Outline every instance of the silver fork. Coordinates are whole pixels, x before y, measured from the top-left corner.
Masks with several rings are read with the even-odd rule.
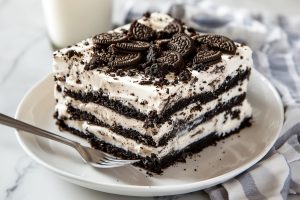
[[[132,164],[139,161],[140,160],[125,160],[117,158],[101,151],[89,147],[83,146],[79,143],[50,132],[42,129],[23,122],[10,117],[0,113],[0,124],[15,128],[19,130],[25,131],[39,136],[45,137],[52,140],[65,144],[76,149],[79,153],[83,159],[85,161],[92,166],[98,168],[111,168],[118,167],[130,164]]]

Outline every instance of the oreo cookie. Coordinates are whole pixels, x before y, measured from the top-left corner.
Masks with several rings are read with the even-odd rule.
[[[181,67],[182,69],[183,63],[183,59],[180,53],[173,51],[166,51],[162,53],[161,57],[157,59],[157,62],[163,66],[168,67],[169,69],[173,71],[178,71]]]
[[[168,48],[173,51],[175,51],[179,53],[184,57],[190,54],[194,49],[194,43],[192,39],[192,38],[187,35],[183,33],[178,33],[173,36],[168,44]]]
[[[160,39],[167,39],[171,38],[174,34],[178,33],[182,33],[183,32],[183,28],[181,23],[177,20],[174,20],[166,26],[163,30],[158,32],[157,34],[157,38]]]
[[[225,53],[231,54],[235,54],[236,50],[236,47],[233,41],[228,38],[224,36],[218,35],[198,35],[193,37],[196,41],[202,44],[206,44],[212,48],[217,49]]]
[[[221,59],[221,55],[223,54],[219,51],[211,50],[199,50],[196,55],[193,59],[193,64],[200,64],[218,60],[219,62]]]
[[[163,29],[163,31],[169,34],[183,33],[181,32],[183,32],[183,28],[181,23],[177,20],[173,20],[172,22]]]
[[[154,38],[155,34],[155,32],[152,28],[147,26],[140,23],[136,20],[131,24],[129,31],[129,36],[136,40],[147,41],[148,41]]]
[[[101,67],[107,65],[112,56],[112,54],[108,52],[102,52],[98,54],[94,54],[91,59],[86,65],[84,68],[86,70],[90,70]]]
[[[196,55],[193,59],[193,63],[192,68],[194,70],[200,71],[204,71],[208,69],[211,65],[215,64],[221,61],[221,57],[222,53],[220,51],[212,50],[199,50]]]
[[[178,20],[174,20],[170,23],[162,30],[157,32],[150,27],[135,20],[131,25],[128,31],[124,29],[117,33],[105,33],[97,35],[93,38],[94,45],[93,46],[94,53],[90,62],[86,65],[85,69],[93,69],[109,65],[108,69],[104,68],[108,73],[118,71],[120,75],[134,75],[134,73],[126,73],[134,68],[138,72],[145,72],[146,75],[150,75],[150,81],[158,80],[156,78],[163,80],[158,84],[165,83],[165,76],[170,72],[174,72],[179,80],[185,82],[191,79],[191,70],[205,70],[213,64],[220,62],[222,53],[227,53],[232,54],[236,51],[236,47],[233,41],[224,36],[216,35],[199,35],[194,29],[185,27],[182,22]],[[146,21],[150,14],[145,14],[144,18]],[[72,57],[74,52],[71,52]]]
[[[104,44],[105,45],[117,43],[126,41],[128,36],[123,33],[119,33],[113,32],[115,33],[102,33],[97,35],[92,38],[93,42],[98,45],[100,44]]]
[[[120,54],[114,55],[108,64],[111,67],[117,68],[122,67],[126,67],[138,64],[141,58],[141,54],[139,53],[130,53],[126,54]]]
[[[115,44],[115,46],[116,48],[125,50],[130,51],[142,51],[147,50],[150,46],[150,44],[146,42],[140,41],[132,41],[130,42],[119,43]]]

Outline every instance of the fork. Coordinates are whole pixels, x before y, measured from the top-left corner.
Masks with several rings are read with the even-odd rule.
[[[58,135],[42,129],[23,122],[15,119],[6,115],[0,113],[0,124],[15,128],[15,129],[24,131],[56,141],[67,145],[77,150],[85,162],[96,168],[111,168],[118,167],[134,163],[140,160],[124,160],[110,155],[99,150],[84,146],[77,142]]]

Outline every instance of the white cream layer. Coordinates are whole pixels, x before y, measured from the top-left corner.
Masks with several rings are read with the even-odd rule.
[[[231,118],[227,116],[225,112],[219,114],[210,120],[198,126],[189,132],[186,130],[180,133],[178,133],[176,137],[168,141],[168,143],[166,146],[158,147],[157,148],[137,143],[131,139],[125,138],[105,128],[93,125],[88,124],[87,122],[68,120],[65,121],[67,125],[81,131],[87,131],[95,135],[99,139],[125,150],[134,153],[143,157],[150,156],[153,152],[159,159],[171,152],[180,150],[208,135],[211,133],[217,132],[214,134],[223,135],[232,131],[239,127],[242,120],[246,118],[251,116],[252,110],[246,99],[241,106],[237,106],[231,109],[233,111],[239,108],[240,112],[240,118],[231,119]]]
[[[173,114],[171,117],[172,125],[167,122],[163,123],[160,127],[148,128],[144,128],[144,121],[138,120],[133,118],[129,118],[103,106],[93,103],[82,103],[81,101],[77,101],[67,96],[63,97],[62,94],[56,91],[54,96],[59,100],[55,107],[55,109],[58,113],[59,118],[68,117],[70,116],[67,112],[67,105],[69,104],[75,108],[80,110],[85,111],[93,115],[98,119],[103,122],[111,126],[115,124],[120,125],[124,128],[131,129],[135,130],[144,135],[151,135],[154,141],[158,142],[164,135],[172,130],[174,126],[174,122],[180,120],[189,121],[193,121],[197,118],[209,111],[215,109],[216,106],[221,103],[225,103],[234,97],[243,94],[246,90],[248,81],[244,80],[243,84],[238,85],[226,92],[219,96],[219,98],[209,102],[201,105],[201,110],[192,110],[199,103],[194,103],[179,111]]]
[[[155,110],[160,113],[164,110],[167,105],[171,105],[179,99],[188,98],[196,94],[207,91],[211,91],[220,86],[228,75],[232,77],[237,74],[237,70],[245,70],[252,67],[252,50],[248,47],[237,44],[237,48],[236,55],[222,54],[222,61],[210,67],[205,71],[199,71],[192,70],[192,79],[187,83],[180,82],[176,85],[168,85],[161,87],[157,87],[153,85],[140,85],[139,82],[144,79],[144,75],[141,74],[131,77],[126,76],[122,77],[119,76],[113,77],[102,72],[100,67],[98,70],[84,70],[84,65],[80,61],[88,62],[91,58],[93,42],[90,38],[71,47],[63,49],[55,53],[53,61],[53,72],[56,77],[65,77],[66,81],[59,83],[71,90],[83,92],[98,91],[101,89],[108,95],[110,99],[121,101],[124,105],[131,106],[137,109],[141,112],[148,114],[150,111]],[[158,29],[164,28],[170,20],[170,17],[162,14],[153,14],[149,20],[143,23]],[[70,50],[74,50],[83,54],[83,59],[75,56],[70,59],[64,54]],[[174,74],[170,73],[166,78],[172,82],[174,79]],[[159,18],[167,18],[166,21],[160,21]],[[148,104],[142,105],[141,103],[146,101]],[[221,71],[221,66],[225,67]],[[171,96],[171,102],[168,100]],[[88,45],[84,44],[88,41]]]

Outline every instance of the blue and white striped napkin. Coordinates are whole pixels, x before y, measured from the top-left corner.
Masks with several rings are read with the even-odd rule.
[[[233,9],[226,7],[216,5],[208,1],[185,0],[177,1],[166,0],[154,5],[153,1],[127,0],[125,5],[120,2],[122,11],[118,11],[114,18],[115,22],[120,24],[124,23],[128,20],[139,17],[146,11],[157,11],[170,13],[175,17],[184,19],[186,23],[203,32],[214,32],[228,36],[237,41],[244,42],[250,46],[254,51],[253,56],[255,67],[269,79],[277,89],[281,96],[285,107],[285,123],[280,137],[268,155],[253,167],[236,177],[220,185],[205,190],[213,200],[222,200],[228,199],[232,200],[287,199],[287,194],[293,194],[300,193],[300,16],[296,18],[258,13],[252,13],[246,10],[240,9]]]

